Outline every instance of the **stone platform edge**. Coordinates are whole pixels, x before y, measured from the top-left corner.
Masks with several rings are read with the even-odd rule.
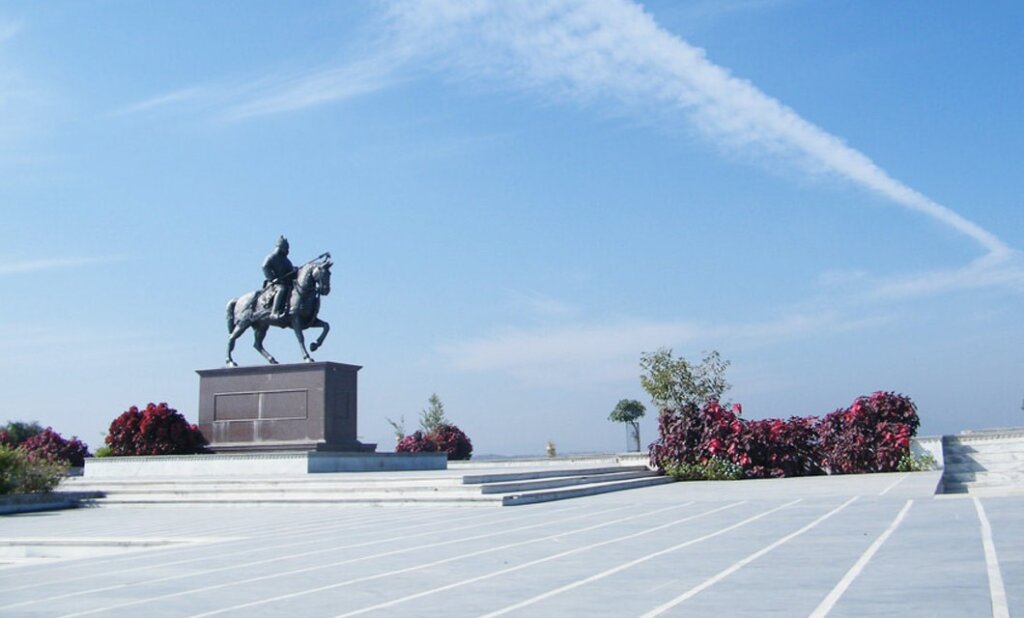
[[[0,515],[8,515],[75,508],[91,502],[102,497],[102,492],[92,491],[81,492],[65,491],[55,491],[46,493],[24,494],[16,494],[0,496]]]
[[[253,476],[299,476],[314,473],[447,470],[447,459],[445,453],[365,453],[343,452],[303,452],[240,453],[86,458],[83,476],[87,479],[110,478],[151,478]]]

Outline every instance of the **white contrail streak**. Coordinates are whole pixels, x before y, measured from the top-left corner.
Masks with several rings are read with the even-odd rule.
[[[891,177],[868,157],[803,118],[790,108],[705,58],[705,52],[659,27],[651,15],[629,0],[531,0],[525,3],[502,0],[397,0],[390,4],[389,16],[400,47],[411,55],[428,54],[445,66],[473,76],[496,78],[522,89],[552,91],[586,99],[611,98],[623,103],[656,102],[686,111],[698,129],[715,142],[747,152],[754,151],[797,158],[806,171],[831,173],[908,209],[916,211],[974,240],[986,251],[985,264],[1006,260],[1014,252],[994,234]]]

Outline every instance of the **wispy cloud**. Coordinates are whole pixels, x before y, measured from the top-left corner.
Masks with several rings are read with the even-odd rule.
[[[198,100],[210,95],[207,91],[199,87],[190,87],[163,94],[133,103],[109,112],[108,116],[119,116],[150,112],[155,110],[172,106],[177,106],[189,102]]]
[[[248,100],[228,106],[224,113],[224,117],[231,120],[239,120],[302,109],[336,102],[376,92],[392,84],[397,78],[394,72],[396,61],[387,55],[354,62],[341,67],[327,69],[267,82],[262,79],[258,87],[247,86],[242,89],[251,93]]]
[[[96,264],[114,262],[124,258],[116,256],[108,256],[104,257],[89,257],[51,258],[9,262],[5,264],[0,264],[0,276],[24,274],[57,269],[77,268]]]
[[[384,35],[374,38],[364,58],[336,66],[265,76],[245,82],[181,89],[124,107],[119,113],[139,113],[203,100],[223,120],[240,121],[328,104],[380,91],[423,69],[439,70],[463,80],[483,81],[546,98],[612,103],[627,109],[649,110],[652,106],[685,119],[711,142],[732,152],[811,175],[829,174],[943,225],[975,243],[984,253],[962,269],[885,280],[863,277],[878,287],[867,294],[878,298],[937,293],[973,285],[1016,285],[1022,272],[1016,252],[994,233],[891,176],[866,155],[801,117],[796,111],[708,59],[706,52],[660,27],[652,15],[630,0],[533,0],[525,3],[500,0],[393,0],[385,3]],[[761,0],[739,0],[737,7],[766,6]]]
[[[980,258],[958,268],[893,275],[874,275],[862,270],[824,272],[818,276],[817,283],[833,305],[855,303],[860,304],[911,300],[951,292],[992,288],[1024,292],[1024,260],[1018,254],[1006,259],[989,256]]]
[[[1020,265],[1020,260],[1015,257],[1007,260],[977,260],[961,268],[943,271],[936,271],[884,278],[875,282],[865,293],[870,300],[900,300],[927,296],[954,291],[990,288],[1007,288],[1021,292],[1024,291],[1024,266]]]
[[[578,307],[564,301],[533,291],[524,291],[510,290],[508,294],[512,304],[532,316],[544,319],[549,318],[563,318],[571,316],[578,312]]]
[[[807,172],[833,174],[908,209],[921,213],[978,243],[988,256],[1003,260],[1013,253],[996,235],[893,178],[867,156],[799,116],[795,111],[707,59],[705,51],[662,29],[642,7],[626,0],[541,0],[525,3],[483,0],[471,3],[454,0],[411,1],[397,0],[389,5],[393,27],[404,48],[415,48],[438,59],[446,68],[477,78],[496,79],[515,88],[572,95],[586,100],[611,99],[627,104],[655,101],[687,113],[694,126],[715,142],[733,149],[792,158]]]
[[[395,69],[400,64],[392,54],[382,53],[374,57],[356,60],[344,65],[320,69],[271,74],[248,80],[185,87],[140,100],[109,112],[108,116],[123,116],[173,110],[212,111],[215,117],[224,121],[241,121],[269,115],[292,112],[367,95],[389,86],[400,79]]]
[[[652,349],[670,342],[682,343],[691,341],[701,333],[700,327],[692,324],[667,322],[663,323],[638,320],[627,320],[608,324],[575,325],[529,329],[509,329],[492,335],[444,345],[439,350],[451,359],[455,367],[465,370],[482,371],[517,369],[535,367],[539,364],[547,366],[602,361],[629,356],[636,357],[639,350]]]
[[[695,348],[728,344],[731,349],[768,345],[776,342],[872,328],[891,321],[891,316],[879,315],[851,318],[836,312],[793,313],[765,322],[714,325],[682,321],[663,321],[624,319],[603,323],[558,325],[530,328],[509,328],[488,336],[478,337],[439,346],[438,350],[454,368],[465,371],[509,374],[532,384],[565,380],[568,375],[574,380],[590,382],[635,376],[640,352],[667,346]]]

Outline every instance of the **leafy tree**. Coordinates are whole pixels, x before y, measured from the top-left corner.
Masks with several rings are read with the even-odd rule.
[[[0,426],[0,442],[14,446],[18,445],[30,438],[42,433],[44,429],[38,422],[34,421],[29,422],[17,421],[10,421],[6,425]]]
[[[443,404],[435,392],[429,399],[429,407],[421,411],[420,424],[422,431],[426,434],[433,434],[437,433],[441,426],[448,423],[445,417]]]
[[[619,422],[627,424],[630,430],[630,434],[636,451],[640,451],[639,424],[638,420],[644,416],[646,410],[644,405],[640,402],[636,400],[626,399],[621,399],[608,417],[612,422]]]
[[[710,401],[719,401],[722,396],[731,386],[724,378],[724,374],[730,362],[722,359],[717,351],[706,352],[699,365],[695,365],[682,358],[674,359],[671,349],[662,348],[653,353],[642,353],[640,365],[643,372],[640,378],[641,384],[658,408],[679,411],[698,410]]]

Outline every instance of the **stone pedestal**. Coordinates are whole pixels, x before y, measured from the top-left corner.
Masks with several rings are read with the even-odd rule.
[[[199,428],[210,442],[209,448],[215,452],[318,451],[347,452],[373,452],[376,445],[360,443],[357,438],[357,376],[360,366],[328,362],[200,370]]]

